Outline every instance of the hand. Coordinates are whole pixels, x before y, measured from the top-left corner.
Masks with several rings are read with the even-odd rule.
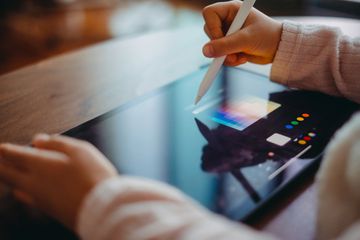
[[[117,175],[116,170],[100,152],[89,143],[63,136],[51,136],[43,134],[35,136],[32,143],[34,148],[9,144],[0,144],[0,179],[15,189],[15,195],[27,202],[32,204],[58,220],[71,229],[75,229],[77,215],[80,206],[84,198],[93,187],[102,181]]]
[[[253,8],[248,16],[242,29],[230,35],[225,37],[226,32],[231,24],[234,18],[242,4],[240,1],[231,1],[218,3],[205,7],[203,11],[203,15],[205,20],[205,24],[204,29],[211,41],[204,46],[203,52],[206,57],[218,57],[227,55],[225,62],[226,65],[231,66],[235,66],[249,61],[254,63],[263,64],[271,63],[275,55],[281,37],[282,29],[282,24],[279,22],[274,20]]]

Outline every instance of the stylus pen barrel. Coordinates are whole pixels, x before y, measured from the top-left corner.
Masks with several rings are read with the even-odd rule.
[[[221,67],[224,62],[226,57],[224,56],[219,58],[214,59],[207,72],[204,79],[201,84],[199,88],[198,94],[196,99],[195,104],[199,101],[208,90],[210,87]]]
[[[197,104],[205,94],[214,80],[216,76],[218,71],[219,71],[225,60],[226,56],[225,56],[214,59],[200,86],[195,102],[195,104]],[[242,3],[242,4],[231,25],[227,33],[226,32],[226,36],[231,34],[241,29],[253,6],[256,0],[247,0]]]

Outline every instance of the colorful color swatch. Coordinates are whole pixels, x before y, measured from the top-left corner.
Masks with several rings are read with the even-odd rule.
[[[241,131],[278,108],[282,105],[274,102],[251,96],[250,96],[238,101],[230,101],[224,106],[217,110],[212,117],[212,120],[218,123]]]

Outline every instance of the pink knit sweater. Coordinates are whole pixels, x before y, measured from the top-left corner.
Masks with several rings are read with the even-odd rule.
[[[311,25],[303,25],[285,21],[283,25],[283,31],[280,44],[272,66],[271,77],[273,81],[297,88],[324,92],[333,95],[340,95],[357,102],[360,103],[360,85],[359,81],[360,71],[360,38],[352,39],[342,35],[339,29],[330,27]]]
[[[82,239],[91,240],[120,239],[274,239],[273,237],[253,230],[241,224],[232,222],[222,217],[209,212],[177,190],[164,184],[144,179],[129,177],[117,177],[101,183],[93,189],[85,199],[79,212],[77,230]],[[284,21],[282,38],[272,67],[271,80],[293,87],[320,91],[330,94],[344,96],[360,103],[360,85],[358,81],[360,73],[360,39],[350,39],[341,35],[339,30],[327,27],[313,26],[306,26]],[[339,131],[327,150],[318,178],[319,192],[319,202],[317,234],[317,239],[327,239],[339,237],[343,239],[360,239],[360,115],[356,115],[343,129]]]

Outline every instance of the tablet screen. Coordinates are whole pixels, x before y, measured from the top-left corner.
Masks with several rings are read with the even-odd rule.
[[[235,68],[224,68],[217,78],[210,90],[197,106],[193,104],[197,89],[206,71],[202,69],[186,77],[126,104],[113,111],[86,123],[65,134],[90,141],[104,153],[117,168],[121,174],[140,176],[166,182],[176,187],[211,210],[237,220],[243,219],[277,190],[286,184],[307,166],[317,161],[334,132],[358,109],[358,105],[346,100],[313,92],[291,90],[269,81],[266,77]]]

